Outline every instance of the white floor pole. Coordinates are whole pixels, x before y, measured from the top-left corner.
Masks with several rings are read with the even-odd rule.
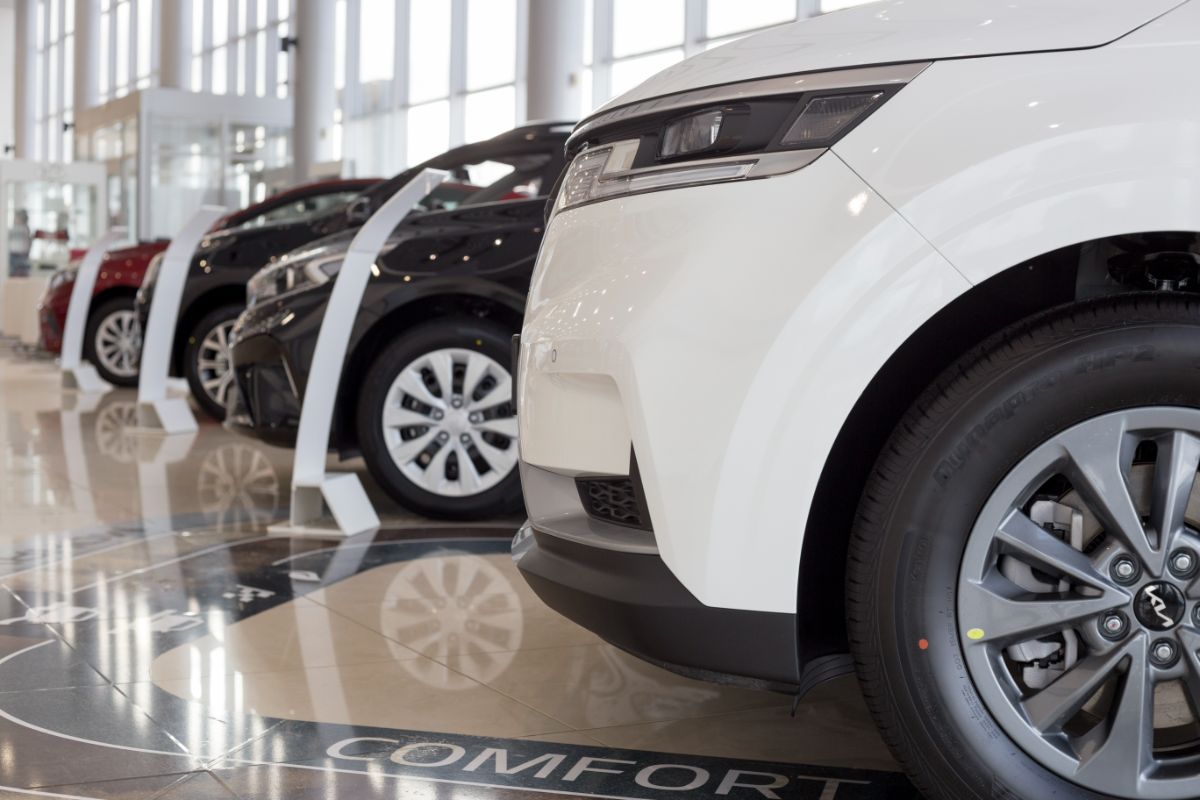
[[[138,388],[138,427],[161,430],[169,434],[194,432],[199,429],[186,398],[168,396],[168,387],[171,353],[186,277],[194,251],[213,223],[226,212],[225,207],[205,205],[199,209],[172,240],[165,253],[158,272],[143,340]]]
[[[123,227],[115,227],[96,239],[88,249],[77,271],[69,302],[63,333],[60,362],[62,370],[62,384],[65,388],[78,390],[86,393],[107,391],[113,387],[100,377],[93,364],[83,362],[83,341],[87,326],[89,310],[100,265],[104,255],[114,243],[125,239],[128,231]]]
[[[340,379],[353,326],[374,262],[393,230],[415,205],[448,177],[445,171],[425,169],[391,197],[359,230],[350,245],[327,304],[315,348],[303,399],[294,457],[290,519],[287,525],[272,526],[272,531],[294,533],[311,530],[312,524],[325,516],[324,507],[328,507],[339,529],[348,536],[379,528],[379,519],[357,476],[352,473],[327,473],[325,468],[333,414]]]

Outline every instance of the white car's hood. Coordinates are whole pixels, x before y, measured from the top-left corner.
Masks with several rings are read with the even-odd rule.
[[[1116,40],[1187,0],[888,0],[837,12],[772,29],[702,53],[664,71],[608,104],[607,108],[691,89],[772,76],[901,62],[1096,47]]]

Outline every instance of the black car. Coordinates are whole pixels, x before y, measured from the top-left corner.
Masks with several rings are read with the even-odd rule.
[[[394,230],[376,262],[356,318],[341,379],[330,446],[344,457],[361,454],[375,479],[402,505],[432,516],[471,518],[513,511],[520,507],[515,414],[509,368],[510,337],[519,330],[531,274],[543,233],[546,196],[565,164],[563,150],[569,124],[526,126],[486,142],[460,147],[428,163],[479,189],[454,209],[415,210]],[[234,328],[233,362],[235,379],[226,426],[275,444],[293,446],[317,337],[336,275],[355,232],[346,231],[289,254],[250,281],[250,304]],[[320,375],[319,380],[339,380],[337,375]]]
[[[386,181],[371,179],[351,179],[314,183],[293,189],[269,201],[273,212],[247,216],[244,212],[226,217],[221,229],[208,234],[196,249],[186,278],[172,350],[172,374],[184,376],[199,405],[212,417],[223,420],[230,382],[228,334],[246,303],[246,282],[262,267],[287,251],[332,234],[357,227],[407,180],[406,173]],[[138,293],[135,309],[144,330],[158,271],[152,265]],[[428,202],[452,205],[470,193],[470,187],[444,185]]]

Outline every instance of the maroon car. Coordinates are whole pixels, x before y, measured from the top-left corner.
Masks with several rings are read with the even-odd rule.
[[[135,297],[152,259],[168,247],[169,240],[155,240],[107,252],[101,263],[90,306],[84,342],[84,354],[104,379],[115,385],[132,386],[137,384],[141,340],[140,329],[134,307]],[[330,180],[306,184],[274,195],[264,201],[223,217],[214,224],[213,231],[267,225],[319,212],[344,203],[379,180],[378,178]],[[39,307],[42,347],[53,353],[61,352],[63,330],[78,261],[73,261],[71,267],[54,274]]]

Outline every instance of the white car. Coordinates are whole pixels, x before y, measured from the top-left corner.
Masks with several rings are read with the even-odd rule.
[[[520,570],[551,606],[633,653],[685,673],[797,692],[855,668],[883,734],[927,798],[1194,798],[1200,796],[1200,494],[1194,487],[1200,442],[1200,0],[892,0],[766,31],[684,61],[614,101],[577,126],[536,268],[519,346],[518,395],[523,484],[530,521],[513,545]]]

